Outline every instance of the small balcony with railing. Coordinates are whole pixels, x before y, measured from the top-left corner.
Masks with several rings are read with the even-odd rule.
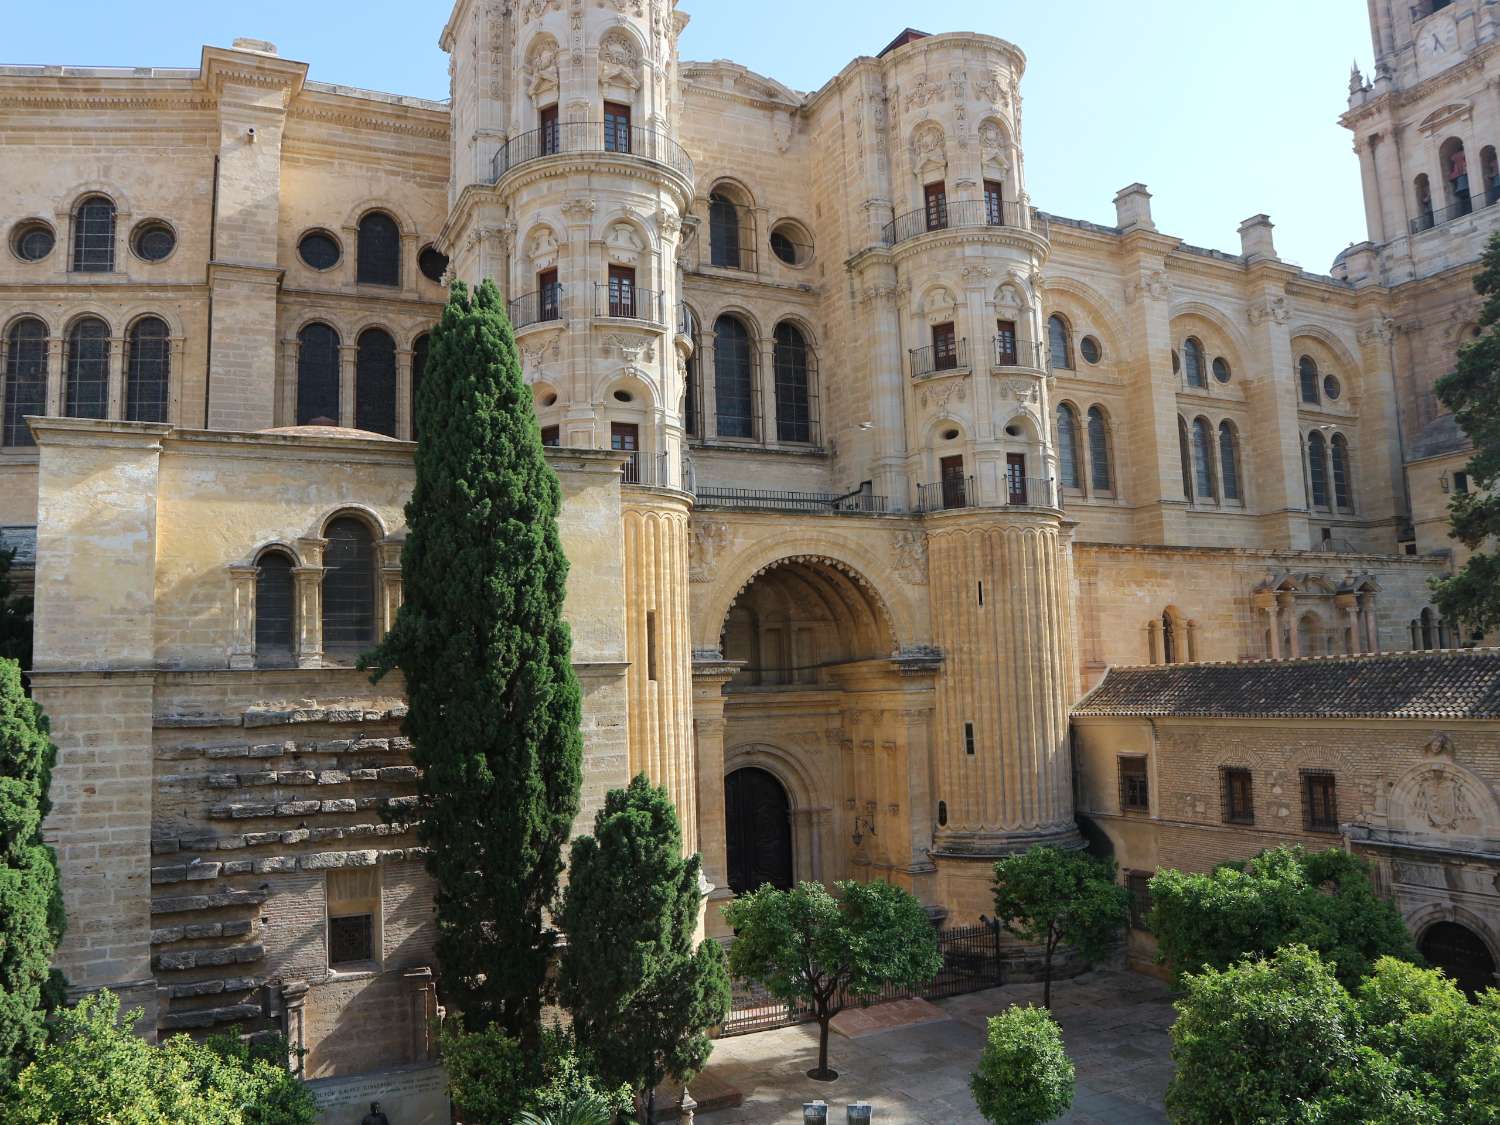
[[[1002,332],[993,336],[991,364],[996,368],[1016,368],[1044,372],[1049,370],[1048,349],[1043,342],[1024,339],[1012,333]]]
[[[959,338],[909,350],[911,377],[915,379],[924,379],[957,372],[966,372],[970,370],[969,348],[967,339]]]
[[[595,285],[594,315],[599,318],[640,321],[656,325],[665,325],[663,296],[661,292],[630,286],[600,282]]]
[[[694,490],[696,508],[703,509],[786,512],[837,515],[883,515],[889,511],[888,499],[864,488],[844,494],[804,491],[702,486]]]
[[[997,506],[984,501],[973,475],[945,474],[938,482],[918,485],[916,509],[919,513],[927,513]],[[1054,480],[1044,478],[1032,478],[1013,473],[1007,475],[999,506],[1034,509],[1061,510],[1061,493]]]
[[[994,228],[1006,228],[1034,233],[1043,238],[1047,236],[1045,219],[1028,205],[1014,201],[990,199],[930,201],[925,208],[897,216],[883,228],[881,240],[885,246],[892,247],[920,236],[950,230]]]
[[[1413,235],[1429,231],[1500,203],[1500,184],[1494,184],[1473,195],[1462,194],[1452,203],[1440,209],[1424,209],[1414,218],[1410,220],[1410,231]]]
[[[694,179],[694,163],[681,145],[666,134],[656,130],[622,124],[618,121],[598,122],[554,122],[510,139],[492,158],[491,183],[497,183],[510,171],[530,162],[553,156],[594,153],[634,157],[668,168],[690,182]]]
[[[514,329],[518,331],[539,324],[562,321],[563,317],[564,287],[560,284],[552,284],[510,301],[508,305],[508,314]]]

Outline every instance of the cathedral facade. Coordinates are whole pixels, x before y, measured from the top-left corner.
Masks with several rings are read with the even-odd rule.
[[[0,68],[0,134],[9,157],[0,276],[0,525],[36,568],[35,685],[61,748],[49,834],[60,850],[70,926],[60,958],[75,988],[117,988],[161,1031],[263,1022],[291,1033],[313,1078],[417,1061],[430,1053],[432,893],[404,809],[413,791],[398,683],[373,690],[353,662],[395,618],[418,385],[448,280],[494,280],[505,294],[548,453],[563,483],[575,660],[585,692],[585,828],[607,792],[642,770],[670,791],[711,886],[707,932],[722,936],[721,904],[764,881],[890,879],[957,923],[988,910],[992,860],[1038,841],[1082,847],[1075,793],[1122,852],[1141,847],[1139,824],[1112,829],[1095,779],[1074,776],[1112,747],[1075,754],[1070,711],[1116,667],[1345,659],[1473,643],[1429,605],[1428,582],[1463,560],[1446,536],[1446,496],[1465,487],[1463,439],[1431,391],[1475,326],[1475,260],[1500,216],[1497,13],[1492,3],[1372,0],[1376,74],[1352,76],[1348,124],[1361,159],[1369,236],[1320,275],[1281,261],[1265,214],[1241,223],[1239,254],[1193,247],[1159,228],[1143,184],[1119,190],[1113,226],[1053,216],[1026,189],[1020,48],[991,35],[906,33],[805,95],[727,61],[680,61],[676,0],[459,0],[441,34],[453,85],[448,103],[328,85],[260,40],[206,48],[196,69]]]

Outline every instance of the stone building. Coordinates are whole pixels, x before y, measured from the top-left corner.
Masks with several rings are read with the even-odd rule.
[[[36,560],[36,694],[52,713],[61,754],[49,832],[61,851],[71,926],[60,958],[76,988],[119,988],[162,1030],[259,1021],[288,1029],[317,1077],[423,1059],[432,1005],[430,891],[400,811],[414,779],[401,741],[399,684],[375,691],[351,665],[399,609],[403,503],[411,484],[412,402],[448,277],[504,289],[543,433],[563,485],[575,655],[586,693],[586,824],[607,790],[642,770],[671,790],[712,887],[709,932],[732,894],[767,880],[891,879],[959,922],[988,909],[992,859],[1039,840],[1079,846],[1068,711],[1112,667],[1455,647],[1465,639],[1428,606],[1427,581],[1453,565],[1440,524],[1464,454],[1430,392],[1473,318],[1473,263],[1499,212],[1487,192],[1442,179],[1462,151],[1493,161],[1495,24],[1491,5],[1376,3],[1377,76],[1353,82],[1348,118],[1364,161],[1371,236],[1319,276],[1280,260],[1266,215],[1242,223],[1239,255],[1196,248],[1159,230],[1142,184],[1119,190],[1113,227],[1065,219],[1028,195],[1022,146],[1022,50],[992,35],[907,33],[805,94],[728,62],[680,62],[676,0],[458,0],[440,38],[452,61],[449,103],[328,85],[260,40],[206,48],[196,69],[0,68],[0,135],[6,148],[0,265],[0,526]]]

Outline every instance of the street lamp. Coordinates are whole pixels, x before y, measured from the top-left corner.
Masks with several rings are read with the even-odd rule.
[[[862,825],[868,830],[868,834],[873,837],[877,835],[873,817],[864,817],[857,814],[854,820],[854,827],[852,839],[855,847],[859,847],[864,839],[861,829]]]

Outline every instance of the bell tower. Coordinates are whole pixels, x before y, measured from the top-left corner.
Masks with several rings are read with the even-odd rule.
[[[688,852],[697,849],[696,783],[691,734],[691,660],[687,600],[687,525],[692,501],[682,489],[683,396],[692,341],[680,314],[679,244],[694,190],[694,165],[677,140],[677,38],[687,22],[672,0],[458,0],[440,41],[450,58],[453,165],[449,216],[441,241],[455,276],[473,284],[489,277],[505,294],[527,381],[532,387],[546,445],[617,452],[620,456],[628,671],[626,679],[630,773],[646,772],[676,800]]]

